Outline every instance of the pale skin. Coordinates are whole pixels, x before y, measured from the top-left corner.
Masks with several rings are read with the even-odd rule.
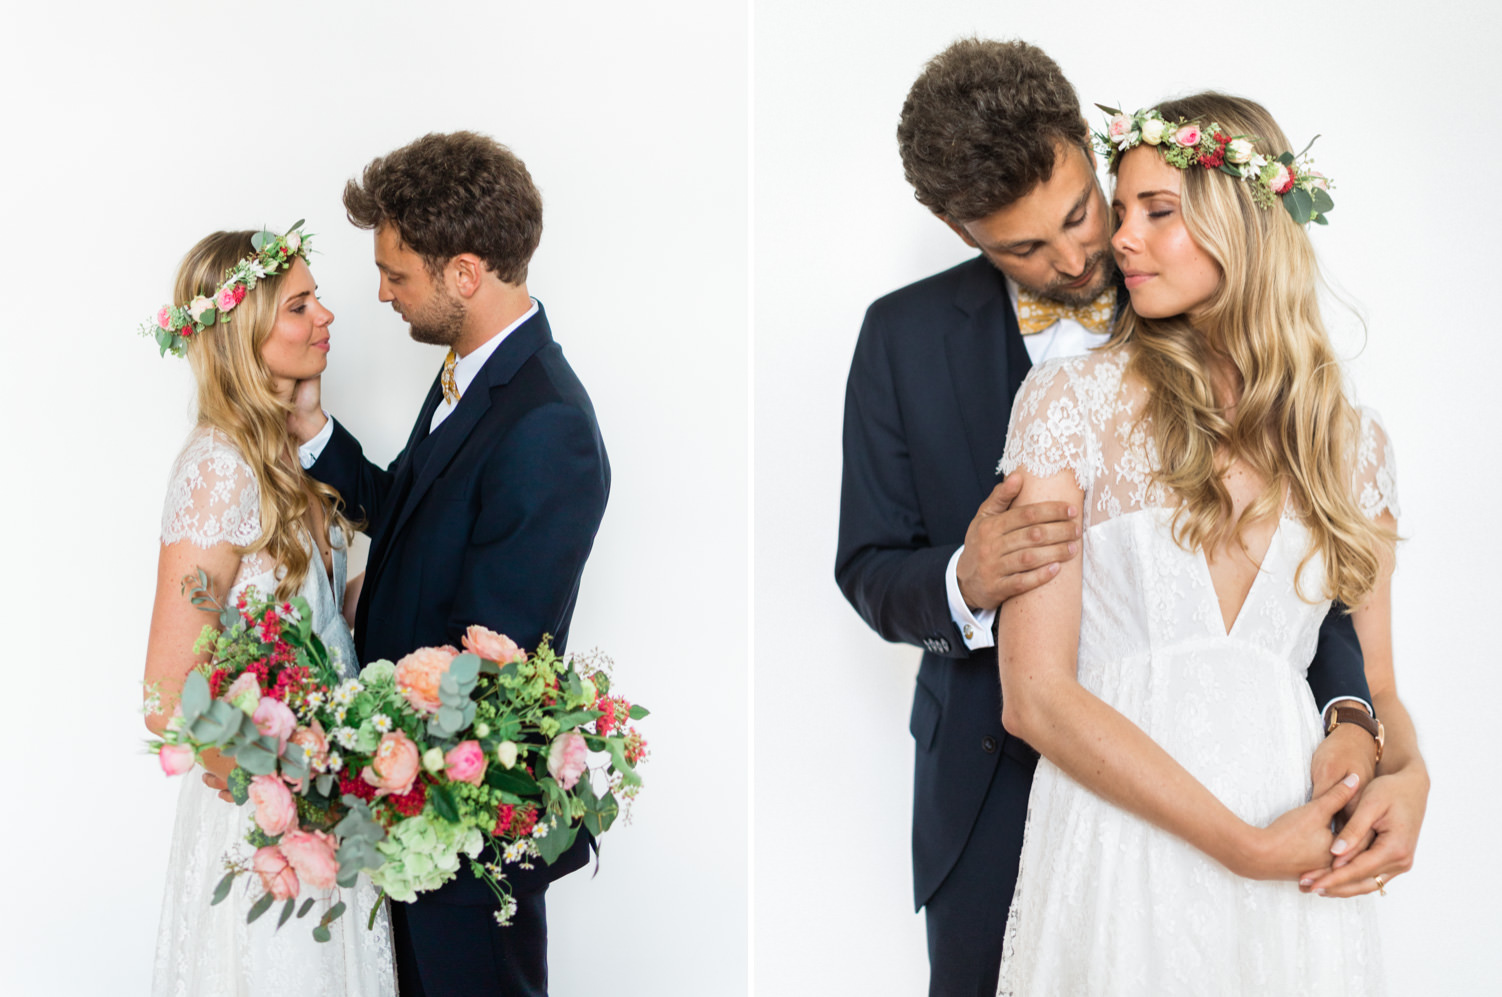
[[[161,547],[144,676],[145,683],[161,693],[161,712],[147,715],[145,724],[154,734],[161,735],[176,705],[187,673],[205,659],[192,654],[193,643],[210,617],[189,603],[183,581],[203,570],[209,580],[209,590],[222,603],[239,571],[241,558],[232,545],[224,541],[205,550],[184,539]],[[297,259],[279,285],[277,318],[260,352],[272,377],[273,393],[290,407],[295,386],[302,380],[319,375],[328,362],[329,327],[335,317],[318,301],[311,273],[301,259]],[[315,502],[310,507],[307,524],[321,555],[311,569],[332,572],[332,553],[321,507]],[[210,750],[201,758],[206,771],[203,780],[229,801],[225,780],[236,763]],[[295,464],[295,454],[286,455]]]
[[[1055,584],[1034,588],[1001,605],[999,632],[1005,636],[999,656],[1004,698],[1004,724],[1087,788],[1199,848],[1237,874],[1256,879],[1292,879],[1332,897],[1367,893],[1409,868],[1429,784],[1411,724],[1394,688],[1390,630],[1390,562],[1385,564],[1372,594],[1352,615],[1376,708],[1389,730],[1381,774],[1370,782],[1338,838],[1329,831],[1330,821],[1353,800],[1367,777],[1353,769],[1341,772],[1316,756],[1314,798],[1261,829],[1241,820],[1127,718],[1080,686],[1075,676],[1083,571],[1077,558],[1062,564]],[[1216,286],[1203,269],[1209,258],[1189,239],[1178,210],[1179,174],[1148,149],[1137,149],[1122,158],[1113,207],[1120,223],[1111,243],[1137,310],[1150,318],[1194,312]],[[1241,609],[1277,524],[1270,520],[1251,524],[1240,537],[1204,554],[1227,628]],[[1026,477],[1016,501],[1082,505],[1085,496],[1070,471],[1046,478]],[[1235,517],[1261,491],[1261,477],[1227,455],[1224,474]],[[1217,392],[1233,415],[1239,384],[1225,363],[1217,373]],[[1340,737],[1346,747],[1361,744],[1355,733],[1339,730],[1322,744],[1322,752]],[[1390,528],[1396,525],[1386,513],[1377,522]]]

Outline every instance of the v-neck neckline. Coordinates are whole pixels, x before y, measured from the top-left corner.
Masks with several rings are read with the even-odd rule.
[[[1217,631],[1219,635],[1228,638],[1234,635],[1252,600],[1267,573],[1268,560],[1273,554],[1283,532],[1287,500],[1285,496],[1285,504],[1279,510],[1275,527],[1261,556],[1257,562],[1256,573],[1229,626],[1226,625],[1219,594],[1210,565],[1208,551],[1201,550],[1197,558],[1204,571],[1205,580],[1212,600],[1215,618],[1219,625]]]

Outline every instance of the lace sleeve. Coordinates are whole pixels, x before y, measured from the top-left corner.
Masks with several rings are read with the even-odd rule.
[[[1086,357],[1050,361],[1033,368],[1019,390],[1012,409],[1004,453],[998,468],[1003,474],[1010,474],[1019,468],[1040,476],[1051,476],[1069,468],[1081,490],[1088,492],[1101,462],[1100,449],[1092,425],[1093,419],[1088,392],[1080,391],[1082,369],[1088,362]]]
[[[174,464],[164,505],[160,541],[165,545],[187,540],[204,550],[225,541],[237,546],[245,546],[257,540],[261,533],[259,518],[259,490],[253,472],[234,446],[212,430],[195,432]]]
[[[1389,510],[1395,518],[1400,516],[1396,484],[1395,460],[1390,438],[1375,412],[1363,407],[1360,411],[1360,434],[1353,475],[1352,487],[1360,507],[1367,516],[1374,518]]]

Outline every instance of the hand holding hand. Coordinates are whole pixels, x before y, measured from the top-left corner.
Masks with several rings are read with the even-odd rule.
[[[306,443],[320,432],[327,420],[321,406],[321,376],[317,376],[295,382],[292,399],[293,410],[288,414],[288,430],[290,435],[298,445]]]
[[[1058,573],[1059,565],[1078,554],[1082,532],[1077,509],[1062,502],[1043,502],[1011,508],[1022,487],[1022,474],[1013,474],[993,489],[969,525],[956,571],[960,592],[967,605],[976,610],[993,610],[1006,600],[1044,584]]]
[[[1376,764],[1375,741],[1368,732],[1353,724],[1340,724],[1316,749],[1311,763],[1312,797],[1320,797],[1348,774],[1355,772],[1360,778],[1359,788],[1352,800],[1337,818],[1338,824],[1344,824],[1353,812],[1363,793],[1374,777]]]
[[[1330,822],[1353,798],[1360,784],[1357,773],[1351,773],[1309,802],[1282,815],[1265,828],[1252,828],[1249,842],[1224,862],[1237,875],[1259,880],[1296,879],[1306,870],[1328,859],[1334,837],[1330,830]]]
[[[1429,779],[1421,767],[1411,768],[1375,778],[1367,788],[1330,850],[1334,860],[1327,867],[1308,872],[1300,877],[1300,890],[1332,897],[1350,897],[1375,891],[1412,867],[1416,845],[1427,803]]]

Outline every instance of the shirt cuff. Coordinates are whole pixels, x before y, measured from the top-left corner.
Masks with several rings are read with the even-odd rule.
[[[1375,717],[1375,711],[1370,702],[1359,697],[1348,695],[1335,696],[1324,704],[1320,712],[1323,724],[1328,723],[1329,714],[1333,705],[1339,702],[1348,701],[1361,704],[1367,709],[1369,715]]]
[[[947,600],[951,618],[958,629],[968,649],[975,650],[994,647],[992,628],[996,615],[996,610],[982,610],[972,613],[961,596],[957,578],[957,563],[964,549],[962,544],[954,553],[948,563],[945,576]]]
[[[304,470],[311,468],[318,459],[332,436],[333,419],[324,411],[326,421],[324,427],[312,438],[298,448],[298,456],[300,464]]]

